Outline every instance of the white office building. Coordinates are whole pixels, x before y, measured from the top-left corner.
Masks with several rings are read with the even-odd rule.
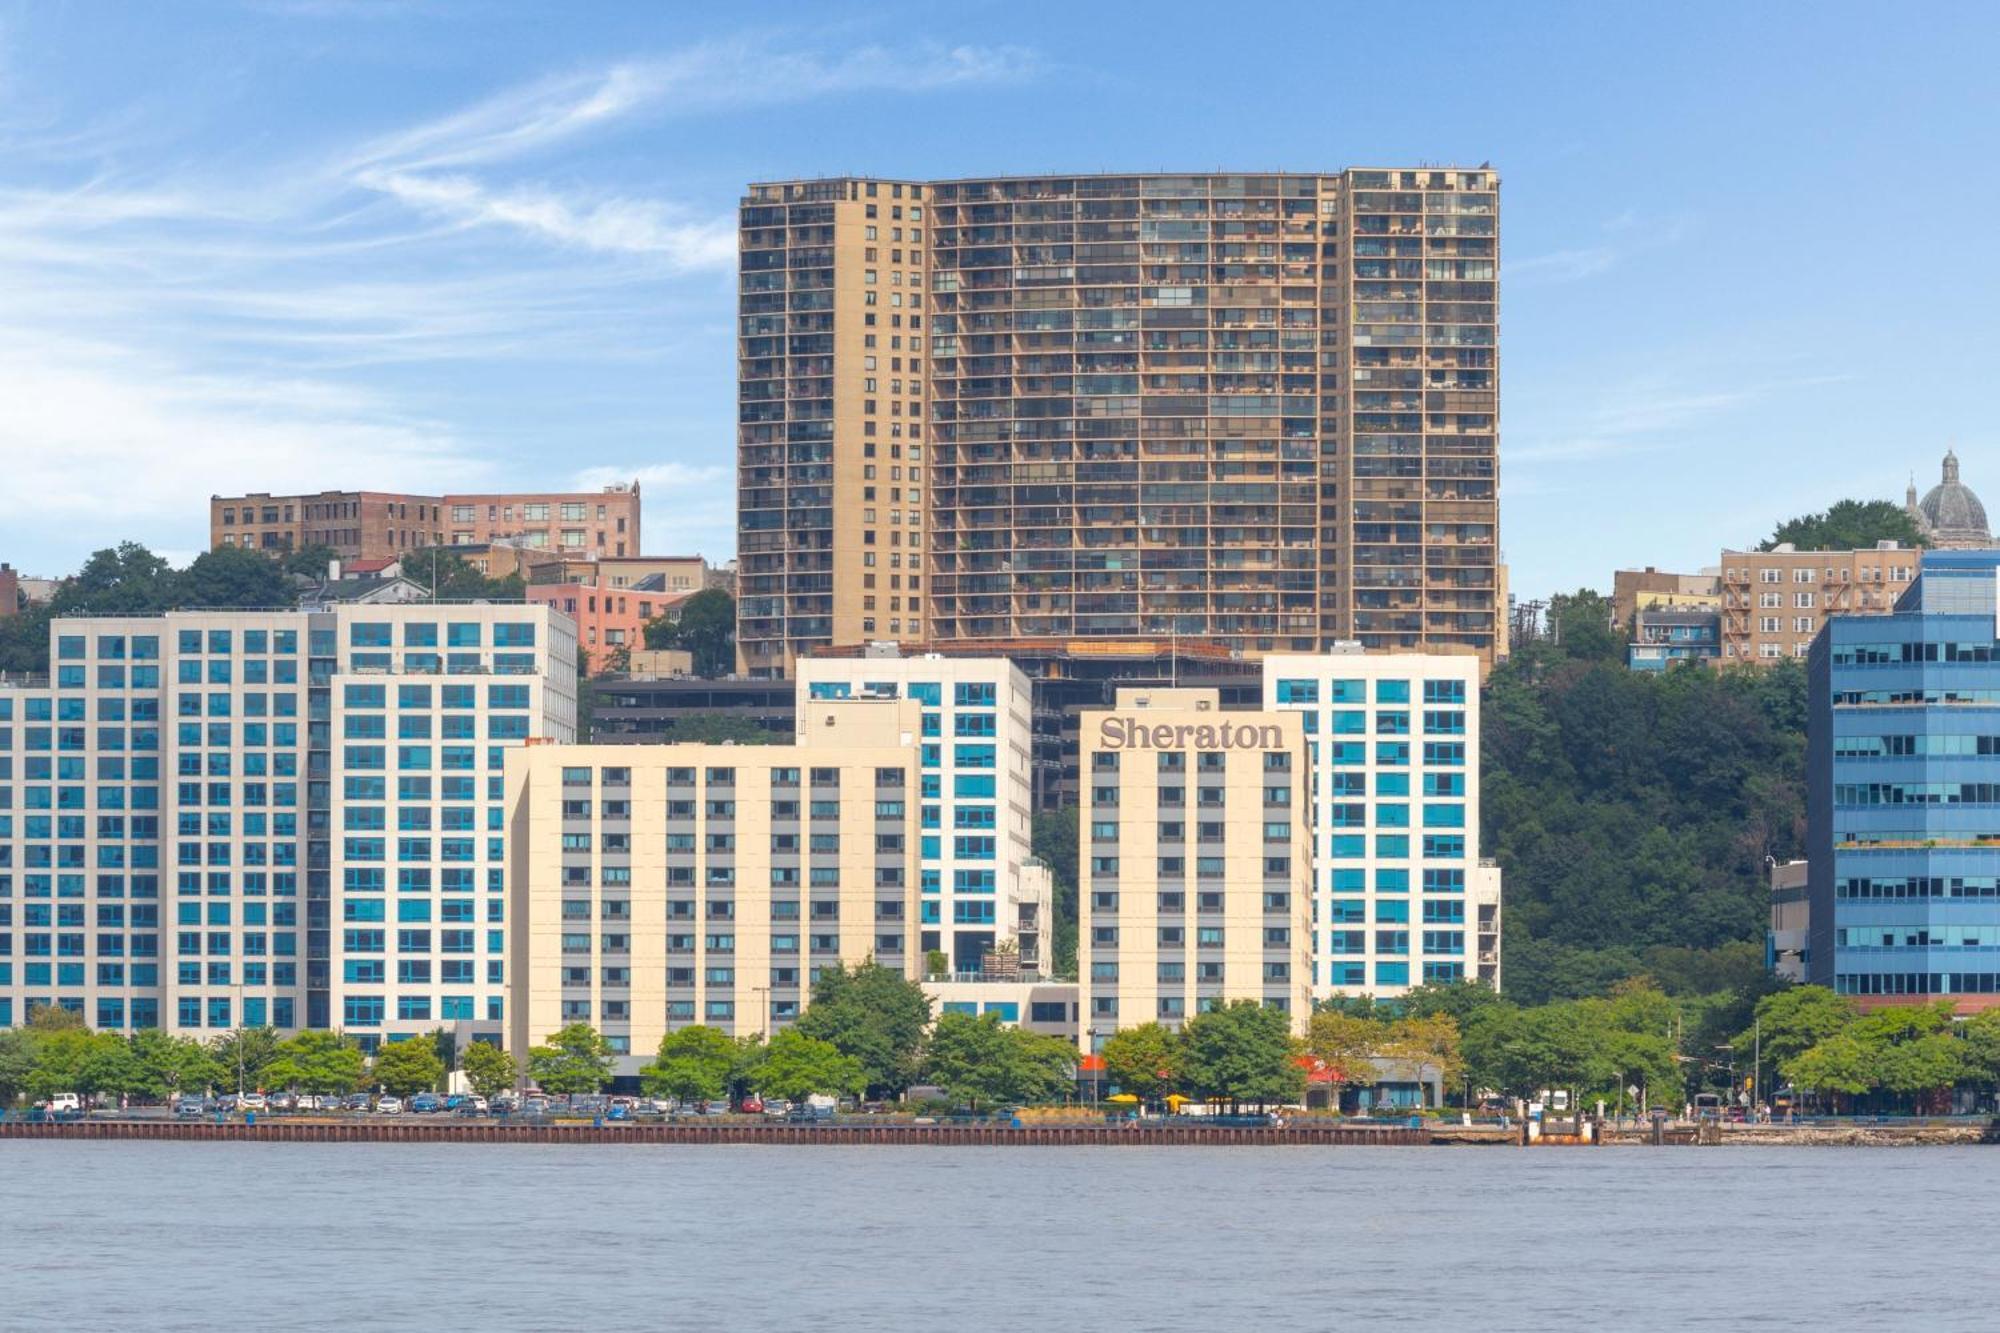
[[[154,1028],[205,1036],[242,1026],[342,1028],[368,1043],[461,1024],[466,1035],[498,1033],[506,1005],[502,752],[530,740],[575,738],[574,625],[542,606],[449,604],[298,611],[188,611],[155,616],[61,618],[50,625],[52,674],[46,682],[0,684],[0,1027],[18,1025],[43,1004],[68,1008],[102,1031]]]
[[[1314,910],[1312,991],[1315,999],[1338,995],[1394,996],[1421,982],[1479,978],[1499,987],[1500,870],[1479,856],[1479,659],[1469,655],[1365,654],[1358,650],[1320,655],[1273,655],[1262,662],[1265,707],[1303,714],[1313,773]]]
[[[803,657],[797,664],[798,745],[809,748],[819,740],[807,712],[818,704],[863,707],[904,700],[919,704],[919,733],[911,739],[920,748],[920,952],[944,952],[951,974],[972,974],[987,970],[987,955],[1008,940],[1019,946],[1021,971],[1038,972],[1047,968],[1047,932],[1051,916],[1047,872],[1031,862],[1031,686],[1026,676],[1007,659],[924,656]]]

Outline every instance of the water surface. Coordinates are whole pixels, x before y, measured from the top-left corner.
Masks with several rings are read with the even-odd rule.
[[[0,1142],[0,1215],[5,1217],[0,1329],[714,1329],[718,1330],[1201,1329],[1691,1330],[1707,1327],[1854,1329],[1987,1327],[2000,1298],[2000,1149],[979,1148],[41,1143]]]

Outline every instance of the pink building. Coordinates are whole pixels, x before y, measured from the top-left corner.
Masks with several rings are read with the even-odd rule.
[[[589,673],[596,674],[619,666],[619,654],[644,647],[644,625],[700,589],[666,588],[663,576],[651,575],[625,587],[604,587],[594,583],[565,582],[528,585],[524,594],[528,603],[548,605],[570,617],[577,625],[579,643],[587,654]]]

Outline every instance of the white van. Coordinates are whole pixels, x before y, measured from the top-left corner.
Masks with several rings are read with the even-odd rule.
[[[49,1098],[46,1109],[51,1112],[68,1113],[80,1113],[84,1107],[80,1095],[74,1092],[55,1093]]]

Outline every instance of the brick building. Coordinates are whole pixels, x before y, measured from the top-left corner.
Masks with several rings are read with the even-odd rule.
[[[641,492],[638,481],[584,493],[449,494],[438,496],[366,491],[331,491],[310,495],[277,496],[261,493],[210,499],[211,548],[236,546],[275,554],[322,546],[343,559],[379,559],[434,545],[483,546],[501,541],[533,551],[572,552],[580,557],[627,556],[640,551]]]

